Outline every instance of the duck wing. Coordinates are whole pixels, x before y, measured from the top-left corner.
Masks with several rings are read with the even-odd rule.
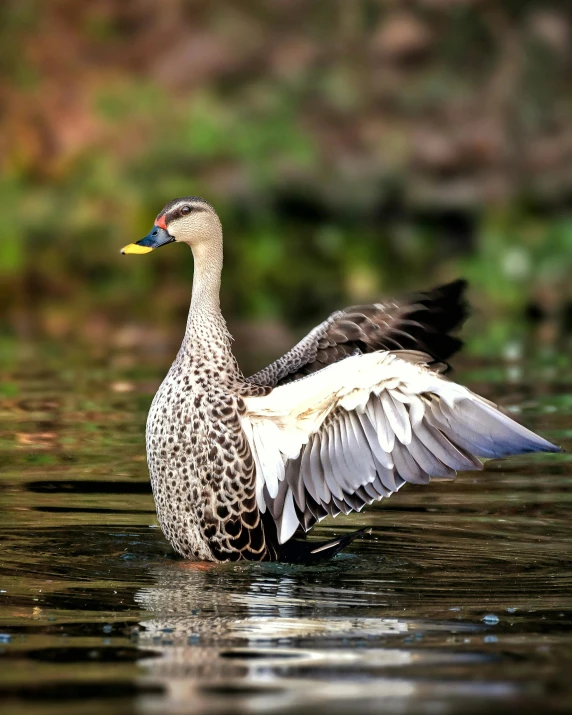
[[[240,418],[255,461],[257,504],[262,513],[269,511],[276,524],[278,542],[283,545],[300,526],[306,530],[325,516],[361,510],[365,505],[389,496],[406,483],[427,484],[432,479],[453,479],[457,471],[482,469],[479,457],[491,458],[537,451],[560,451],[557,447],[520,425],[497,409],[495,405],[465,388],[448,380],[427,366],[432,357],[416,353],[377,352],[350,357],[298,381],[275,388],[266,396],[244,397],[246,410]]]
[[[463,322],[467,315],[467,306],[464,296],[466,281],[458,280],[424,292],[412,294],[403,299],[370,305],[354,306],[335,312],[325,321],[315,328],[290,351],[269,366],[247,379],[249,383],[271,387],[295,381],[352,355],[381,351],[410,350],[423,351],[435,361],[445,361],[462,346],[462,341],[448,334]]]

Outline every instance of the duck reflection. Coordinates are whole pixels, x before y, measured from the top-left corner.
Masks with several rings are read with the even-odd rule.
[[[143,660],[147,683],[161,684],[166,692],[166,698],[146,699],[141,708],[146,711],[174,711],[213,712],[228,711],[230,701],[237,708],[269,710],[298,702],[323,702],[360,695],[401,697],[410,695],[414,687],[410,681],[380,677],[380,669],[411,664],[419,657],[401,647],[403,638],[411,636],[416,626],[399,619],[382,617],[387,603],[379,583],[370,589],[361,585],[356,577],[355,588],[348,588],[348,577],[335,568],[318,574],[307,568],[296,569],[272,564],[214,566],[194,563],[168,562],[151,568],[156,585],[138,590],[136,600],[149,614],[139,638],[140,648],[157,652],[157,657]]]
[[[150,567],[155,585],[138,590],[136,600],[148,615],[139,638],[139,647],[158,656],[143,659],[144,684],[162,688],[164,695],[140,699],[139,710],[144,713],[207,713],[250,712],[342,713],[353,712],[410,712],[431,709],[446,713],[457,697],[477,703],[515,696],[515,687],[506,683],[474,679],[474,667],[489,667],[492,658],[484,652],[470,652],[455,645],[481,629],[474,624],[439,620],[391,618],[384,615],[398,610],[392,578],[383,578],[383,567],[360,558],[354,564],[341,558],[324,567],[298,567],[276,564],[243,564],[221,565],[168,561]]]

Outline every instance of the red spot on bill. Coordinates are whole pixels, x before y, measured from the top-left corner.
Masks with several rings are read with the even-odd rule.
[[[157,226],[165,230],[167,230],[167,228],[165,218],[165,213],[157,218],[155,222],[155,226]]]

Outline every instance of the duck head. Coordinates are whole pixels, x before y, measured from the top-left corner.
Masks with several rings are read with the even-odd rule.
[[[145,254],[159,247],[175,241],[187,243],[193,248],[212,239],[221,235],[221,228],[220,221],[213,207],[201,197],[190,196],[173,200],[164,207],[157,217],[151,231],[142,239],[126,246],[121,250],[121,254]]]

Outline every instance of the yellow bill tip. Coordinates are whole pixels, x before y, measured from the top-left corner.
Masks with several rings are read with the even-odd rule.
[[[147,246],[142,246],[135,243],[131,243],[121,249],[121,254],[145,254],[151,252],[154,248]]]

